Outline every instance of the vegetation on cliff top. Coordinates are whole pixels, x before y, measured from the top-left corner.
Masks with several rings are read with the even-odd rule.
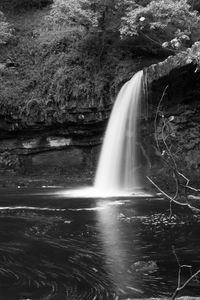
[[[19,0],[3,0],[0,8],[6,14],[0,13],[0,42],[5,44],[0,46],[0,83],[1,87],[0,94],[1,115],[9,115],[12,110],[12,118],[27,119],[31,122],[44,122],[62,121],[66,116],[66,111],[72,108],[93,106],[98,107],[108,105],[123,83],[127,80],[139,69],[152,62],[160,60],[167,56],[190,46],[199,39],[200,18],[199,13],[194,9],[199,9],[198,1],[176,0],[159,1],[141,0],[132,1],[128,0],[108,0],[104,1],[96,0]]]

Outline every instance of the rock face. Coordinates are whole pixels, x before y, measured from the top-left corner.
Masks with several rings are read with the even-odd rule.
[[[87,129],[81,128],[81,124],[78,128],[72,127],[54,129],[35,131],[37,130],[31,131],[20,132],[11,131],[4,126],[4,130],[1,131],[0,154],[0,171],[7,170],[13,171],[19,175],[24,175],[52,176],[56,177],[62,175],[71,180],[73,177],[80,178],[83,176],[91,179],[94,171],[95,170],[101,142],[102,128],[100,132],[98,128],[99,124],[96,124],[96,128],[92,131],[88,125]],[[102,123],[100,128],[105,127]],[[69,131],[72,130],[72,135]]]
[[[164,118],[159,115],[156,122],[156,127],[153,126],[155,125],[153,116],[144,126],[142,140],[143,146],[146,150],[146,156],[148,157],[149,165],[149,175],[158,179],[157,183],[161,184],[164,178],[172,180],[172,173],[169,166],[164,163],[164,160],[170,161],[166,155],[167,151],[164,141],[169,148],[172,156],[176,163],[178,170],[191,180],[194,185],[199,186],[200,166],[200,105],[184,105],[178,104],[175,106],[171,106],[169,110],[163,109]],[[160,150],[156,143],[156,139],[160,148]]]
[[[200,42],[196,42],[192,47],[174,56],[170,56],[166,59],[163,61],[156,64],[152,64],[150,67],[144,68],[144,73],[145,71],[148,83],[149,84],[150,84],[155,81],[159,80],[161,78],[166,77],[171,75],[170,73],[174,71],[174,70],[178,70],[193,63],[195,64],[199,61],[200,57]]]
[[[150,172],[151,176],[159,177],[162,181],[167,176],[172,176],[170,170],[163,163],[163,157],[166,150],[165,141],[171,152],[177,164],[179,170],[195,183],[198,185],[198,180],[200,173],[200,100],[200,76],[198,66],[200,47],[200,43],[196,43],[193,47],[186,52],[168,58],[162,62],[145,69],[146,81],[146,86],[148,89],[148,119],[149,129],[147,123],[144,127],[143,134],[143,140],[144,146],[147,150],[147,154],[151,163]],[[160,151],[158,151],[156,140],[160,147]],[[145,130],[148,131],[148,136],[146,136]]]
[[[18,174],[35,174],[39,176],[52,174],[56,177],[62,174],[65,178],[82,177],[92,180],[96,166],[106,124],[113,104],[106,107],[84,107],[77,109],[73,106],[67,111],[60,110],[56,112],[49,106],[48,114],[44,119],[42,107],[35,100],[28,103],[22,111],[23,117],[23,123],[13,112],[11,116],[2,109],[0,117],[0,173],[9,170]],[[141,121],[141,147],[147,172],[153,176],[157,176],[161,174],[166,174],[161,155],[156,147],[155,138],[155,131],[162,144],[162,137],[160,137],[162,113],[168,123],[169,130],[167,140],[180,167],[189,177],[199,176],[200,158],[200,77],[197,67],[199,56],[200,43],[196,43],[191,49],[183,53],[169,57],[164,61],[144,69],[145,78],[146,100],[147,113]],[[155,118],[157,112],[156,129],[155,126]],[[162,93],[166,89],[165,95]]]

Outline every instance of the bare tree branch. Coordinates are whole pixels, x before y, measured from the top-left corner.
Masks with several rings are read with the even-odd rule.
[[[172,296],[171,300],[174,300],[179,292],[183,290],[195,277],[200,274],[200,269],[197,271],[196,271],[193,275],[188,278],[189,279],[185,281],[181,286],[177,287],[173,295]]]
[[[166,93],[168,86],[166,86],[162,94],[162,96],[158,104],[154,121],[154,126],[155,134],[154,132],[155,137],[157,150],[159,151],[160,155],[165,163],[170,169],[172,172],[172,176],[174,180],[176,189],[174,195],[172,196],[168,193],[162,190],[151,178],[147,176],[147,178],[154,187],[166,198],[170,201],[170,218],[172,215],[172,203],[179,204],[177,205],[185,206],[196,212],[200,212],[200,210],[189,203],[188,194],[188,190],[194,192],[200,192],[200,189],[197,189],[189,185],[190,181],[183,173],[179,171],[174,155],[171,150],[171,144],[169,146],[167,141],[170,135],[170,119],[166,119],[166,118],[163,112],[160,108],[164,97]],[[178,273],[177,283],[177,287],[172,296],[171,300],[174,300],[180,291],[181,291],[196,277],[200,274],[200,269],[193,274],[192,273],[192,265],[181,264],[177,255],[174,246],[173,248],[173,252],[176,258],[177,263],[179,268]],[[190,268],[191,275],[181,286],[181,274],[183,268]],[[160,113],[162,125],[161,130],[161,141],[164,148],[162,149],[159,143],[158,128],[157,129],[158,117]],[[182,202],[181,193],[184,192],[185,202]]]
[[[167,141],[170,136],[170,124],[171,120],[165,117],[164,113],[161,109],[161,105],[167,90],[169,86],[166,86],[163,92],[157,107],[154,122],[154,133],[156,144],[157,149],[164,162],[169,168],[172,172],[172,177],[175,183],[175,194],[172,196],[167,193],[160,188],[151,178],[147,176],[147,178],[154,186],[160,192],[168,199],[170,200],[170,215],[172,214],[171,207],[171,203],[173,202],[177,204],[189,207],[191,209],[199,212],[200,210],[189,203],[188,194],[188,190],[195,192],[200,192],[200,189],[197,189],[189,185],[190,181],[184,174],[179,171],[174,155],[171,150],[171,144],[169,147],[170,139],[168,143]],[[161,119],[161,123],[160,138],[158,135],[158,129],[157,125],[159,114]],[[185,202],[182,201],[184,191]],[[159,142],[159,138],[162,143],[162,148]]]

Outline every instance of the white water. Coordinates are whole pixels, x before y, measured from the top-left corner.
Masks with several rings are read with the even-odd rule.
[[[143,72],[141,71],[133,75],[132,79],[125,84],[120,91],[114,105],[106,131],[106,132],[96,174],[94,186],[95,190],[101,193],[116,194],[127,192],[136,192],[141,186],[137,173],[137,166],[138,166],[136,149],[137,127],[137,121],[139,110],[141,97]]]

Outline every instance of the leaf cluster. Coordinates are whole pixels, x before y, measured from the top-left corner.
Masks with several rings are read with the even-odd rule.
[[[121,26],[120,31],[122,38],[132,37],[136,36],[141,35],[145,36],[153,40],[159,44],[166,43],[162,46],[167,47],[171,47],[179,50],[182,46],[187,47],[197,40],[199,38],[200,30],[200,17],[197,11],[191,10],[191,6],[188,4],[187,0],[159,0],[155,1],[155,0],[144,6],[138,5],[137,8],[128,10],[126,15],[122,18],[122,22]]]
[[[51,11],[47,19],[50,25],[69,26],[82,26],[88,29],[91,26],[96,26],[97,22],[98,12],[94,12],[90,7],[90,0],[54,0]]]
[[[12,33],[13,31],[11,26],[7,21],[5,15],[0,10],[0,44],[6,44],[12,37]]]

